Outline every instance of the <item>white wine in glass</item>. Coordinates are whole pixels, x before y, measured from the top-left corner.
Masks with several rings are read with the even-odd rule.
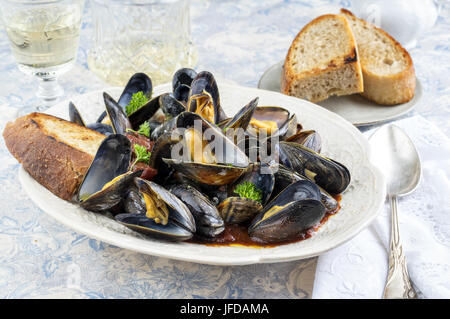
[[[27,1],[15,0],[0,0],[2,18],[8,38],[9,38],[13,54],[21,71],[27,74],[37,76],[40,80],[37,96],[41,98],[42,102],[36,109],[42,111],[57,102],[63,91],[57,80],[58,76],[68,71],[75,62],[77,53],[82,12],[83,10],[84,0],[59,0],[47,1],[31,0]]]

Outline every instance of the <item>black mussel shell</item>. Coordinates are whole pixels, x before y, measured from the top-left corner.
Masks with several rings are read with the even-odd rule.
[[[220,99],[218,87],[213,75],[207,71],[202,71],[195,77],[191,84],[191,88],[189,94],[189,104],[186,109],[191,112],[197,113],[199,112],[196,100],[191,98],[195,95],[199,95],[208,94],[212,99],[214,110],[213,119],[206,119],[214,124],[218,124],[220,122],[221,110],[220,103]]]
[[[147,75],[143,73],[136,73],[130,78],[121,95],[117,103],[124,109],[130,102],[132,98],[133,94],[138,93],[136,92],[141,92],[145,95],[150,99],[152,95],[153,88],[151,79]]]
[[[281,211],[267,218],[263,218],[267,211],[266,208],[258,214],[248,229],[249,236],[254,240],[261,241],[265,243],[278,243],[297,239],[301,238],[305,231],[318,224],[325,214],[325,208],[320,201],[312,199],[306,199],[291,203]]]
[[[290,185],[269,203],[265,207],[254,219],[248,229],[249,237],[268,243],[274,243],[297,239],[308,229],[319,223],[324,216],[326,209],[320,201],[321,196],[319,188],[313,183],[307,180],[301,180]]]
[[[183,202],[185,203],[194,217],[196,226],[197,234],[208,237],[215,237],[224,231],[224,223],[216,207],[210,200],[194,187],[188,184],[177,184],[179,185],[174,185],[169,188],[170,192],[179,198]]]
[[[128,138],[123,135],[117,134],[111,134],[104,139],[100,145],[94,158],[83,180],[77,193],[77,201],[81,201],[85,200],[95,193],[101,190],[105,184],[111,181],[118,176],[127,172],[130,163],[131,155],[131,144]]]
[[[159,99],[159,102],[161,109],[166,116],[166,119],[170,119],[177,116],[186,110],[183,104],[182,105],[179,101],[169,94],[165,93],[167,94],[162,94]]]
[[[175,90],[174,88],[173,94],[174,98],[184,104],[186,104],[187,103],[189,98],[190,86],[184,84],[180,84]]]
[[[310,131],[304,131],[298,132],[295,134],[286,139],[287,142],[292,142],[300,144],[318,153],[320,153],[322,145],[321,137],[320,136],[317,132],[313,130],[308,130]]]
[[[241,224],[245,223],[254,218],[263,207],[259,202],[254,200],[242,197],[229,197],[220,203],[217,207],[223,219],[226,223],[233,224]]]
[[[257,107],[259,98],[257,97],[251,101],[246,105],[230,120],[222,127],[225,132],[229,129],[237,129],[239,128],[245,131],[247,128],[249,124],[254,112]],[[219,125],[220,127],[220,122]]]
[[[120,134],[124,135],[128,129],[133,129],[133,128],[127,116],[122,107],[108,94],[104,91],[103,95],[105,103],[106,111],[110,119],[113,130],[116,134]]]
[[[275,178],[275,183],[271,198],[272,199],[276,197],[279,194],[287,187],[291,184],[298,181],[303,180],[308,180],[307,178],[299,174],[288,169],[284,165],[279,165],[277,169],[274,174]],[[338,207],[338,203],[336,199],[335,199],[322,188],[318,186],[321,193],[321,202],[326,208],[329,213],[335,212]]]
[[[190,87],[194,79],[197,75],[196,71],[190,68],[182,68],[175,72],[175,73],[172,79],[172,87],[174,92],[180,85],[184,85]]]
[[[129,190],[124,199],[124,210],[129,214],[141,214],[145,215],[146,211],[146,205],[144,200],[140,194],[138,189],[136,188],[138,187],[130,187]]]
[[[81,115],[75,105],[71,102],[69,102],[69,117],[70,121],[77,124],[81,126],[86,126],[86,125]]]
[[[107,116],[106,109],[105,112],[104,110],[96,121],[97,123],[101,123],[106,117]]]
[[[102,134],[107,135],[114,134],[113,128],[109,125],[95,122],[95,123],[88,124],[86,127],[96,131]]]
[[[117,180],[110,185],[104,188],[93,194],[86,199],[80,203],[80,206],[87,210],[96,212],[100,212],[108,210],[112,208],[121,202],[127,195],[129,191],[130,187],[132,187],[134,178],[141,175],[142,171],[137,171],[135,172],[128,172],[119,176]]]
[[[194,218],[186,205],[176,196],[163,187],[153,182],[149,181],[139,178],[135,178],[135,184],[138,188],[140,193],[145,193],[151,195],[156,194],[160,200],[161,200],[166,204],[169,211],[168,219],[189,231],[195,234],[196,227]]]
[[[171,220],[165,225],[159,224],[148,218],[144,215],[140,214],[120,214],[115,216],[115,220],[128,227],[129,228],[153,238],[158,239],[169,241],[184,241],[193,237],[193,233],[177,224]]]
[[[150,100],[144,105],[132,113],[128,115],[128,118],[130,123],[134,130],[138,130],[140,125],[149,120],[153,117],[160,108],[160,101],[159,96],[154,98]]]
[[[281,142],[277,145],[279,157],[279,162],[290,169],[306,177],[311,180],[331,194],[337,194],[341,193],[346,189],[350,182],[350,173],[345,166],[333,160],[323,156],[299,144],[290,142]]]

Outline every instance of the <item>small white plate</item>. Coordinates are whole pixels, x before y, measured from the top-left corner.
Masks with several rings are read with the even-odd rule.
[[[316,104],[323,106],[330,111],[338,114],[356,126],[361,126],[381,123],[398,117],[410,111],[418,102],[422,96],[422,86],[416,77],[416,84],[415,95],[412,100],[407,103],[401,104],[394,106],[385,106],[374,103],[357,94],[339,97],[335,96]],[[258,88],[277,92],[281,92],[281,76],[283,60],[267,69],[262,76],[258,84]]]
[[[333,216],[309,239],[291,244],[270,248],[255,248],[239,246],[219,247],[182,242],[174,243],[146,238],[107,217],[84,210],[78,206],[57,197],[37,182],[22,167],[19,172],[19,179],[23,188],[32,200],[44,211],[66,226],[86,235],[116,246],[151,255],[200,263],[222,265],[237,265],[280,262],[306,258],[321,254],[345,242],[357,234],[374,220],[385,199],[386,190],[384,176],[369,162],[369,146],[367,141],[357,128],[336,114],[309,102],[278,93],[250,88],[222,84],[219,82],[221,104],[228,115],[233,115],[252,99],[259,96],[260,105],[281,105],[292,113],[296,113],[304,128],[317,130],[323,139],[322,153],[344,164],[351,172],[351,183],[342,195],[341,210]],[[101,90],[71,98],[87,123],[95,121],[104,109]],[[48,109],[47,113],[68,119],[68,100]],[[171,91],[171,84],[155,87],[154,95]],[[115,98],[119,98],[122,88],[105,90]]]

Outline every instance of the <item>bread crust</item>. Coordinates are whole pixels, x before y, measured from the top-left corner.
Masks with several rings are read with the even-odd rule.
[[[339,15],[325,14],[314,19],[301,29],[292,42],[287,54],[285,61],[282,68],[281,85],[281,92],[284,94],[289,94],[291,87],[296,81],[301,81],[305,78],[319,76],[330,71],[345,68],[351,65],[351,68],[355,70],[355,76],[358,83],[358,87],[357,91],[351,93],[356,93],[363,92],[364,85],[363,84],[363,79],[361,66],[359,60],[359,54],[353,33],[347,20],[343,17]],[[331,62],[325,69],[312,69],[314,70],[299,73],[295,73],[293,69],[289,66],[294,62],[292,57],[294,53],[295,47],[301,36],[305,31],[319,21],[327,18],[336,18],[341,20],[345,25],[351,41],[351,50],[336,61]],[[316,100],[312,100],[312,102],[318,102],[328,97],[326,97]]]
[[[52,120],[65,122],[64,125],[75,125],[86,138],[90,138],[96,143],[101,143],[105,136],[97,132],[92,130],[50,115],[39,113],[32,113],[7,124],[3,132],[3,136],[7,147],[10,152],[22,165],[25,170],[38,182],[57,196],[65,200],[71,200],[83,179],[93,159],[93,155],[66,144],[58,139],[54,134],[49,134],[41,125],[39,119],[45,117]]]
[[[377,30],[392,41],[395,47],[401,51],[403,56],[407,62],[407,68],[404,70],[398,73],[390,75],[379,75],[369,71],[365,65],[363,60],[361,60],[361,65],[364,82],[364,91],[361,95],[378,104],[387,105],[395,105],[408,102],[414,97],[415,91],[416,81],[414,65],[411,57],[405,48],[389,34],[383,30],[366,21],[356,17],[353,13],[346,9],[340,9],[341,13],[344,17],[348,16],[353,19],[357,20]]]

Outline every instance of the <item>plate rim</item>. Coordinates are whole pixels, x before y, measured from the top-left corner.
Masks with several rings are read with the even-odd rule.
[[[284,256],[272,258],[270,254],[250,255],[245,259],[227,256],[226,253],[220,260],[216,257],[212,260],[206,256],[175,255],[164,251],[151,251],[131,244],[140,239],[133,237],[130,243],[130,235],[120,233],[104,227],[103,232],[111,233],[114,236],[103,236],[99,235],[95,232],[89,231],[89,227],[84,224],[73,224],[59,212],[55,212],[55,208],[50,207],[46,202],[39,198],[33,191],[32,183],[24,182],[28,177],[45,191],[50,193],[54,198],[68,205],[77,206],[54,195],[43,186],[36,181],[20,166],[19,173],[19,179],[23,188],[34,203],[46,213],[67,227],[87,236],[112,245],[137,252],[165,258],[190,262],[205,264],[225,266],[231,266],[267,263],[285,262],[305,259],[320,255],[347,242],[353,238],[374,221],[379,214],[383,205],[386,194],[386,186],[385,179],[381,171],[370,162],[370,146],[368,141],[356,127],[346,120],[337,114],[326,109],[322,108],[321,112],[327,112],[329,116],[335,117],[358,137],[358,142],[362,145],[364,158],[367,162],[367,166],[374,175],[375,180],[374,187],[379,190],[375,203],[379,203],[374,207],[371,207],[371,213],[369,218],[367,218],[342,239],[336,243],[324,245],[322,249],[318,249],[313,252],[298,254],[291,254]],[[111,87],[97,90],[78,95],[78,96],[99,94],[97,93],[117,89],[117,87]],[[232,85],[223,83],[218,86],[226,86],[236,88],[243,88],[257,92],[261,89],[237,85]],[[154,88],[155,91],[163,91],[168,89],[171,84],[167,83]],[[232,246],[230,248],[253,249],[271,249],[269,248],[257,248]],[[302,100],[302,103],[316,105],[308,101]],[[68,103],[69,99],[56,104]],[[229,249],[230,245],[218,248]],[[281,94],[281,93],[270,91],[270,94]],[[99,227],[96,224],[94,228]],[[50,108],[47,112],[51,112]],[[184,243],[176,243],[182,245]]]
[[[408,108],[398,113],[382,119],[370,121],[357,121],[351,122],[346,119],[348,121],[352,124],[358,127],[370,126],[371,125],[382,124],[396,119],[412,111],[417,103],[422,99],[423,93],[422,85],[420,81],[417,76],[415,76],[416,82],[415,96],[413,98],[418,100]],[[270,91],[283,94],[280,92],[270,90],[261,86],[263,81],[273,69],[275,69],[283,65],[284,61],[282,60],[273,64],[266,69],[261,76],[258,81],[257,88],[263,90]],[[387,107],[392,108],[403,105],[404,103],[392,106],[388,105],[380,105],[380,108]],[[298,99],[315,104],[316,105],[328,110],[327,108],[319,104],[315,103],[299,98]]]

